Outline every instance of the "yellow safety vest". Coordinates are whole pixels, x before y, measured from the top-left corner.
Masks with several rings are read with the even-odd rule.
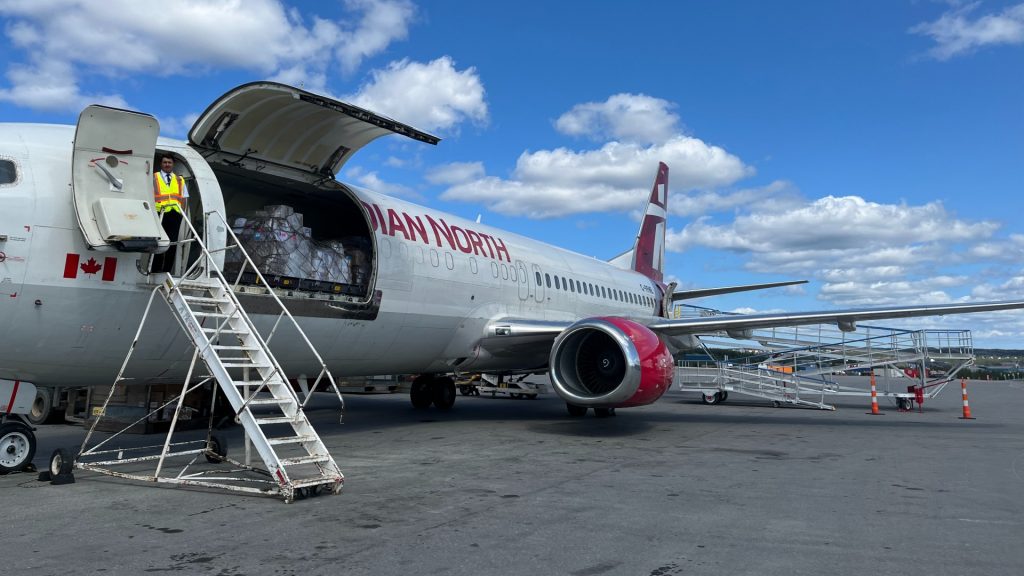
[[[161,172],[154,173],[154,192],[157,214],[173,210],[183,214],[184,200],[183,192],[184,188],[183,178],[179,175],[173,174],[169,186],[165,181]]]

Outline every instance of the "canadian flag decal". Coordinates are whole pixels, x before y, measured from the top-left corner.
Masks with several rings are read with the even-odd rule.
[[[64,278],[71,279],[78,278],[80,270],[84,276],[94,278],[102,271],[101,277],[102,281],[109,282],[115,279],[118,259],[114,257],[105,257],[102,263],[98,262],[95,258],[91,257],[86,262],[81,262],[81,255],[67,252],[64,271]]]

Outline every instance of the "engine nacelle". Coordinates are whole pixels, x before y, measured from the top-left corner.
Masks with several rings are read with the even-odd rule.
[[[586,318],[573,324],[556,339],[550,354],[550,379],[557,393],[570,404],[600,408],[612,408],[647,405],[659,399],[673,382],[673,359],[665,344],[647,327],[627,319],[615,317]]]

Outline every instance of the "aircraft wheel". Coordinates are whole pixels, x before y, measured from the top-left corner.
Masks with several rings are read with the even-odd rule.
[[[595,408],[594,411],[596,417],[601,418],[615,417],[616,413],[614,408]]]
[[[721,400],[719,393],[702,393],[701,397],[702,401],[705,405],[713,405],[718,404]]]
[[[469,385],[460,385],[458,388],[461,395],[466,396],[468,396],[472,394],[472,387]]]
[[[413,380],[410,391],[410,399],[414,408],[419,409],[425,409],[429,407],[433,400],[432,395],[431,385],[433,378],[429,376],[423,375]]]
[[[36,439],[31,429],[20,421],[10,421],[0,425],[0,475],[23,470],[31,464],[36,448]]]
[[[227,444],[225,439],[217,435],[212,435],[209,440],[207,451],[205,456],[207,461],[215,464],[223,462],[227,455]]]
[[[432,388],[432,402],[439,410],[449,410],[453,407],[456,397],[456,388],[453,380],[449,377],[442,377],[434,380]]]
[[[29,412],[26,417],[31,424],[36,425],[42,424],[49,420],[52,414],[53,400],[53,390],[43,387],[36,387],[36,396]]]
[[[573,417],[582,417],[586,415],[588,408],[584,406],[580,406],[567,403],[566,406],[568,414]]]

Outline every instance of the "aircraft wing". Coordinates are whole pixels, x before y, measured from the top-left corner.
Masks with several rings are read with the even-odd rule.
[[[806,312],[755,314],[714,314],[697,318],[671,319],[656,318],[648,321],[646,326],[656,333],[668,337],[678,336],[727,334],[735,339],[748,337],[745,333],[756,329],[813,324],[836,324],[841,330],[854,331],[858,322],[887,319],[973,313],[991,311],[1024,309],[1024,300],[1017,301],[985,302],[965,304],[886,307]],[[508,318],[492,322],[487,329],[487,334],[479,344],[494,356],[507,357],[524,354],[535,355],[547,354],[554,339],[572,322],[542,321]]]
[[[855,331],[857,322],[886,319],[973,313],[1024,308],[1024,301],[1004,301],[963,304],[887,307],[807,312],[777,313],[742,315],[714,315],[705,317],[681,319],[656,319],[647,326],[656,333],[668,336],[697,335],[724,331],[733,335],[755,329],[814,324],[835,324],[845,331]]]

